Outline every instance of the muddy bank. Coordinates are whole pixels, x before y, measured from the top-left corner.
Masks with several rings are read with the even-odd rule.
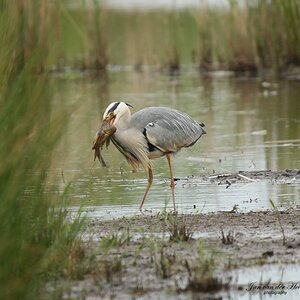
[[[229,209],[212,213],[202,213],[194,208],[193,213],[173,215],[162,209],[157,213],[145,210],[145,215],[111,218],[106,220],[93,214],[88,218],[79,243],[75,244],[64,272],[59,280],[51,281],[47,287],[47,294],[58,295],[65,299],[199,299],[269,299],[270,295],[292,299],[300,299],[300,209],[296,202],[292,207],[259,211],[242,212],[236,204]],[[188,189],[190,183],[225,185],[223,189],[233,189],[240,183],[247,183],[251,185],[257,182],[266,181],[272,184],[280,184],[297,186],[300,182],[300,169],[279,171],[245,171],[236,173],[218,174],[177,178],[175,183],[185,185]]]
[[[266,279],[262,279],[262,268],[268,266],[271,270],[268,276],[269,286],[268,291],[280,281],[284,284],[291,284],[284,278],[278,279],[272,270],[273,266],[286,267],[299,264],[300,260],[300,210],[274,211],[243,213],[233,211],[206,214],[174,215],[163,213],[157,215],[122,218],[106,221],[95,219],[89,219],[85,230],[84,255],[79,264],[85,266],[80,278],[66,279],[64,295],[69,299],[76,299],[80,297],[84,299],[228,299],[245,297],[249,298],[251,293],[262,295],[263,291],[253,290],[249,291],[250,281],[241,281],[235,276],[239,271],[254,268],[252,282],[264,284]],[[299,295],[297,289],[289,289],[285,286],[284,290],[291,299],[296,299]],[[293,281],[300,281],[300,276]],[[295,273],[299,275],[299,270]]]

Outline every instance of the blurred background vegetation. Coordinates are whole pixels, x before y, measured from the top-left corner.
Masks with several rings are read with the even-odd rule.
[[[196,67],[201,71],[222,70],[229,70],[234,71],[238,74],[247,73],[251,75],[257,75],[270,70],[278,75],[292,67],[299,66],[300,62],[300,3],[296,0],[265,0],[239,1],[230,0],[221,2],[207,1],[199,1],[200,5],[195,8],[185,8],[177,9],[175,5],[169,9],[147,9],[142,7],[134,9],[120,9],[109,5],[110,1],[68,1],[63,11],[61,22],[61,32],[63,43],[63,49],[61,53],[61,63],[91,69],[103,69],[109,64],[133,65],[139,68],[144,65],[149,65],[168,70],[176,70],[185,65]]]
[[[272,74],[280,77],[300,66],[300,2],[296,0],[260,0],[246,1],[243,5],[231,0],[224,6],[211,6],[205,1],[196,9],[147,9],[124,10],[113,8],[99,1],[1,0],[0,5],[0,152],[0,200],[0,294],[6,299],[31,299],[38,294],[43,280],[52,274],[63,271],[64,263],[81,227],[81,218],[69,221],[67,212],[69,184],[58,197],[50,197],[48,184],[49,178],[47,171],[51,163],[53,150],[59,141],[68,120],[68,115],[61,105],[59,110],[53,108],[56,80],[51,76],[53,72],[65,72],[69,70],[96,72],[102,75],[115,65],[131,65],[137,70],[152,66],[161,71],[176,72],[189,66],[203,72],[218,70],[233,71],[237,74],[256,75]]]

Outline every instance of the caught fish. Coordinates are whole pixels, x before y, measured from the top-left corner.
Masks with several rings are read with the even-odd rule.
[[[95,150],[94,157],[94,162],[97,156],[100,162],[103,167],[106,167],[106,164],[101,154],[101,148],[102,150],[104,144],[106,143],[106,147],[108,147],[110,141],[110,137],[116,132],[116,128],[114,125],[107,123],[109,122],[104,121],[101,126],[99,130],[96,134],[93,144],[92,150]]]

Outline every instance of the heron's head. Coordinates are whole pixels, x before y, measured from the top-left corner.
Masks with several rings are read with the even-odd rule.
[[[123,102],[113,102],[108,106],[103,115],[103,120],[109,123],[110,124],[117,126],[117,123],[122,121],[125,122],[129,122],[131,115],[131,113],[129,107],[133,107],[131,105]]]

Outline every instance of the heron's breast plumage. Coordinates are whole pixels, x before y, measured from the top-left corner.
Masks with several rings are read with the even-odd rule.
[[[118,126],[115,133],[112,137],[112,141],[118,149],[126,158],[128,162],[132,165],[134,169],[138,169],[140,163],[144,168],[148,167],[150,163],[148,155],[148,151],[147,142],[141,132],[135,128],[130,127],[125,130],[118,130]]]

